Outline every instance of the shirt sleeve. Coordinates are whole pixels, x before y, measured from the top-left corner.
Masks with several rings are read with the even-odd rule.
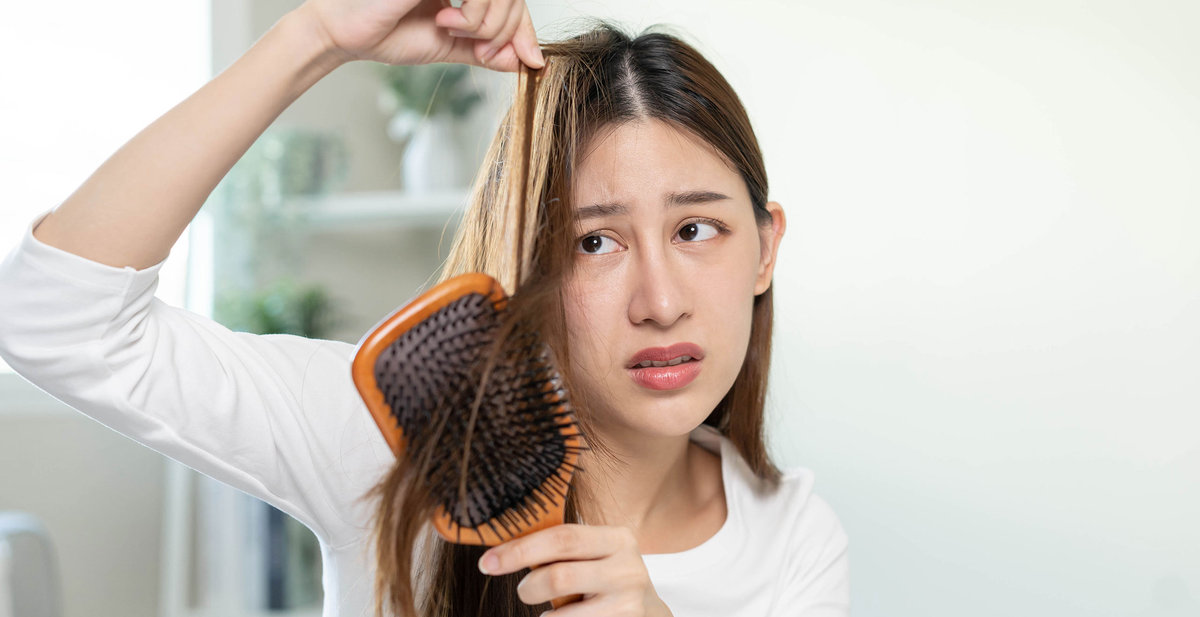
[[[233,332],[209,319],[166,304],[154,297],[161,263],[142,270],[106,266],[44,244],[31,235],[35,222],[0,267],[0,355],[15,371],[51,395],[113,429],[210,476],[275,505],[305,523],[324,540],[337,545],[346,527],[361,527],[367,514],[360,499],[392,462],[391,454],[353,387],[349,366],[353,349],[349,344],[283,335],[263,336]]]
[[[792,544],[794,549],[783,573],[782,593],[777,601],[778,614],[796,615],[800,617],[849,617],[849,571],[848,538],[835,513],[828,503],[814,493],[809,495],[792,531]]]

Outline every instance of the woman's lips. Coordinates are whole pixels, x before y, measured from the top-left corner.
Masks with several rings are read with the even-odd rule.
[[[692,360],[672,366],[636,368],[627,369],[635,383],[643,387],[655,390],[672,390],[681,388],[692,382],[697,376],[701,369],[701,360]]]
[[[671,390],[684,387],[694,380],[700,371],[704,352],[697,344],[685,342],[665,347],[646,348],[636,353],[627,363],[627,369],[635,383],[643,387],[656,390]],[[664,363],[683,357],[688,357],[686,361],[671,366],[638,366],[639,364],[653,362]]]

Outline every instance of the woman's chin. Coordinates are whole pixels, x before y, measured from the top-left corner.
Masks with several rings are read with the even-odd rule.
[[[622,434],[635,436],[639,440],[658,438],[674,438],[685,436],[702,424],[717,403],[706,404],[699,401],[687,400],[692,397],[681,397],[677,400],[665,401],[646,401],[639,405],[634,405],[624,408],[636,412],[636,416],[629,413],[610,413],[598,422],[598,429],[614,437]]]

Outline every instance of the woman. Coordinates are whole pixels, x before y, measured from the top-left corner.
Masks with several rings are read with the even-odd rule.
[[[380,610],[436,615],[541,614],[552,598],[582,593],[584,601],[553,611],[557,615],[845,615],[847,602],[846,537],[805,470],[779,474],[766,455],[761,428],[771,326],[771,277],[785,221],[780,205],[766,201],[766,180],[760,153],[741,105],[720,75],[690,47],[662,34],[629,39],[605,27],[539,51],[524,4],[502,0],[445,7],[439,2],[311,0],[282,19],[234,65],[130,141],[56,210],[37,221],[0,271],[0,349],[11,366],[62,400],[169,456],[274,504],[314,529],[322,544],[327,614],[366,615],[376,593]],[[484,552],[429,541],[414,555],[415,536],[392,458],[347,378],[352,349],[342,343],[237,333],[152,299],[158,265],[217,182],[273,119],[307,88],[341,64],[359,58],[393,63],[468,62],[502,70],[539,67],[529,153],[512,148],[526,129],[512,113],[498,135],[444,275],[477,269],[492,274],[511,289],[550,288],[542,325],[560,357],[593,452],[588,452],[569,504],[575,522],[535,533]],[[517,185],[510,161],[530,156],[529,192],[520,203],[506,199]],[[513,229],[510,202],[528,210],[526,229]]]

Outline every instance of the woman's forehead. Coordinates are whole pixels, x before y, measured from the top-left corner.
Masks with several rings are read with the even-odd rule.
[[[577,209],[605,203],[620,203],[648,199],[660,201],[666,206],[749,197],[741,176],[714,147],[692,133],[661,121],[648,119],[607,126],[598,131],[590,142],[573,178],[574,203]]]
[[[702,151],[713,157],[724,161],[725,157],[718,148],[693,131],[677,124],[654,118],[641,117],[628,120],[607,123],[594,130],[585,139],[578,162],[581,168],[595,159],[598,153],[602,156],[605,152],[652,147],[660,148],[670,145],[677,149]]]

